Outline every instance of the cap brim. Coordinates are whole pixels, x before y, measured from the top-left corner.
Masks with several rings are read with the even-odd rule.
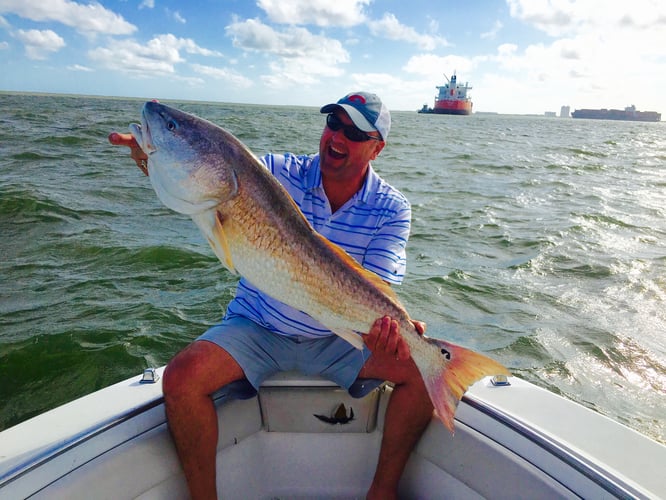
[[[323,106],[320,110],[321,113],[329,113],[342,108],[345,111],[356,127],[365,132],[379,132],[374,125],[373,125],[355,108],[349,105],[333,103]]]

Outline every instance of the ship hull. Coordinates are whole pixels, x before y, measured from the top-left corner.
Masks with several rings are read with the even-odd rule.
[[[433,109],[432,112],[436,114],[468,115],[472,114],[472,102],[469,100],[437,100]]]
[[[613,120],[630,121],[657,122],[661,121],[661,114],[653,111],[639,111],[612,109],[581,109],[573,111],[572,118],[596,119]]]

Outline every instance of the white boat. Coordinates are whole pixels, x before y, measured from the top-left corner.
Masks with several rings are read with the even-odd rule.
[[[452,435],[434,418],[411,456],[401,482],[400,497],[425,499],[524,498],[666,498],[666,447],[610,419],[513,376],[507,385],[495,385],[489,377],[473,385],[456,410],[456,435]],[[363,498],[374,472],[382,433],[384,409],[392,391],[386,384],[359,401],[328,381],[288,372],[265,382],[258,395],[241,401],[222,391],[215,395],[220,429],[217,459],[219,497],[227,499]],[[140,375],[56,408],[0,433],[0,498],[97,499],[165,499],[188,498],[185,481],[166,425],[160,381],[143,383]],[[328,424],[314,415],[350,417],[349,423]],[[163,369],[146,372],[159,377]]]

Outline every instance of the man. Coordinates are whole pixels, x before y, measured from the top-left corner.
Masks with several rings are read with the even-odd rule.
[[[376,386],[378,381],[388,380],[395,384],[386,413],[378,466],[366,498],[397,499],[398,482],[411,452],[431,418],[433,408],[420,375],[399,332],[398,322],[386,317],[377,319],[368,333],[363,335],[366,347],[362,353],[308,316],[262,293],[246,280],[242,279],[221,323],[212,327],[172,359],[164,372],[163,385],[167,417],[192,498],[216,498],[215,460],[218,431],[215,410],[210,395],[221,387],[238,380],[247,379],[256,390],[264,379],[277,371],[295,369],[329,378],[349,390],[353,396],[360,397]],[[390,129],[390,114],[377,95],[357,91],[321,108],[327,116],[317,156],[267,155],[261,160],[285,187],[316,230],[345,249],[364,266],[389,283],[401,283],[405,268],[405,247],[409,233],[411,209],[403,195],[380,178],[369,165],[383,149]],[[129,135],[111,134],[110,142],[131,147],[131,156],[145,173],[147,157]],[[420,334],[426,329],[423,323],[414,322]]]

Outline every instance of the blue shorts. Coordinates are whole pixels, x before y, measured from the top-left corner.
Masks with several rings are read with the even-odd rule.
[[[256,391],[264,380],[277,372],[296,370],[308,375],[319,375],[334,382],[349,391],[352,397],[362,397],[384,382],[380,379],[359,379],[358,374],[372,352],[365,346],[363,350],[359,350],[337,335],[316,339],[301,337],[289,337],[277,334],[244,317],[233,316],[210,328],[197,339],[214,343],[228,352],[242,368],[248,381]],[[251,397],[253,394],[238,395],[238,397]]]

